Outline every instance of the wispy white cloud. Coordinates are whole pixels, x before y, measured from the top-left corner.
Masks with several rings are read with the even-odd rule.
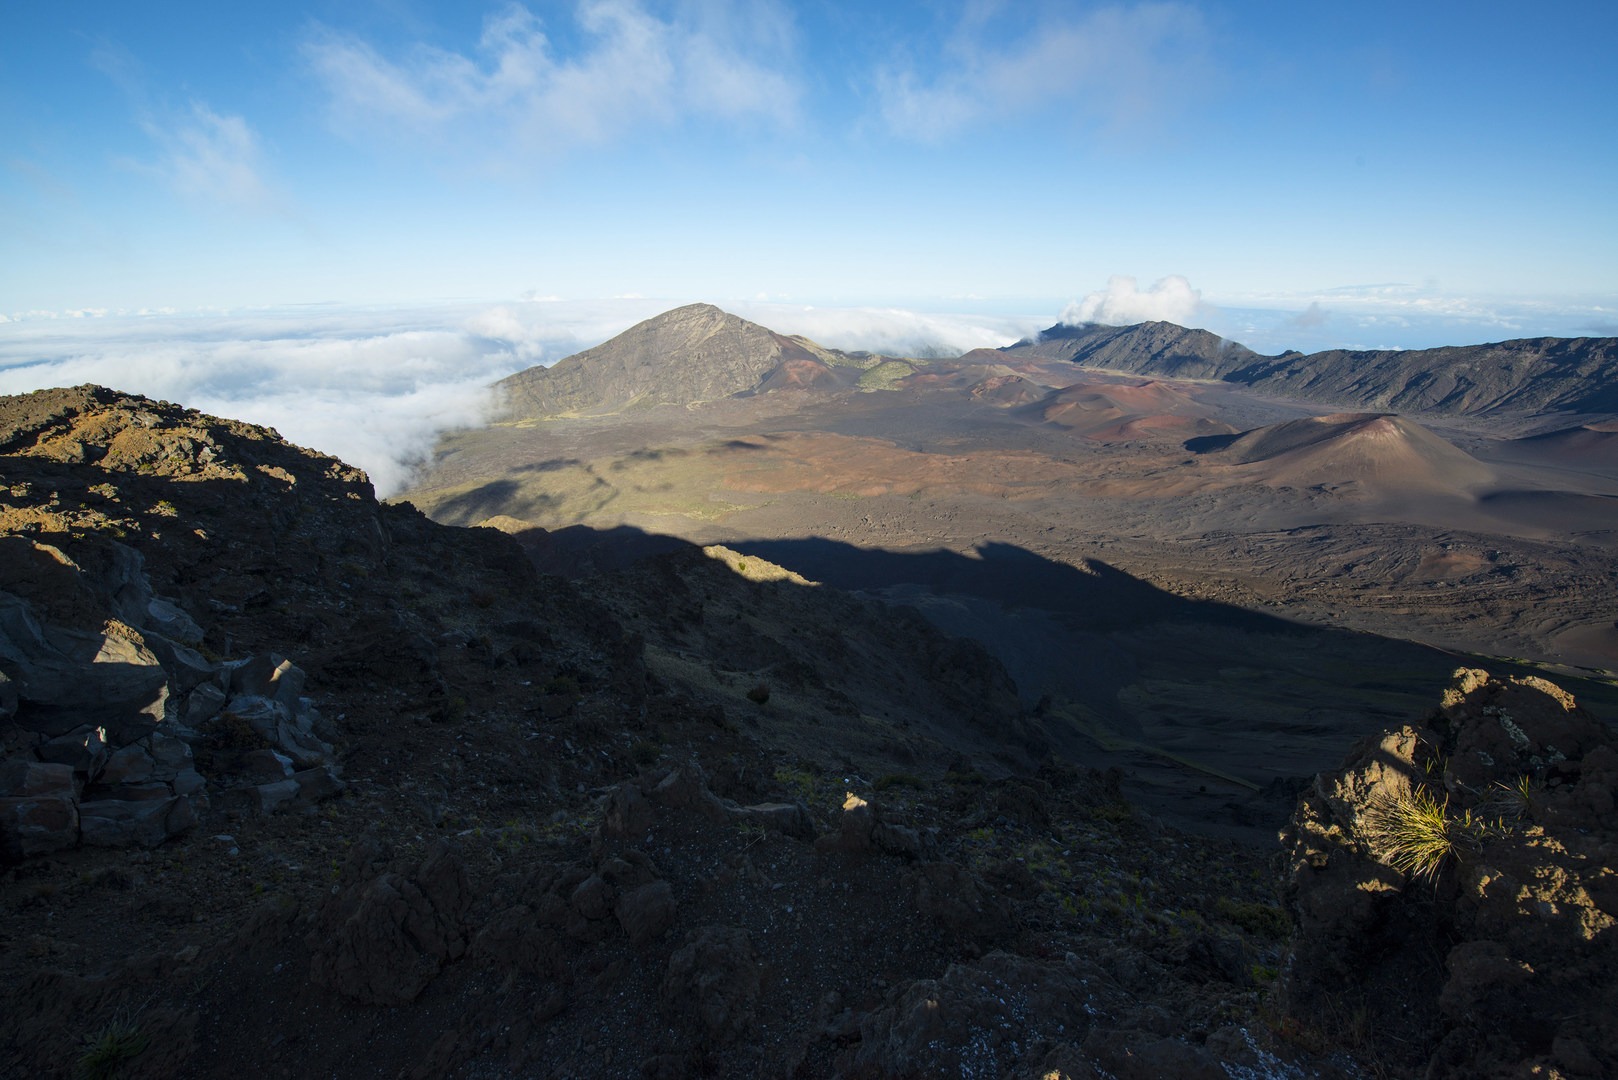
[[[1164,321],[1193,326],[1208,312],[1200,291],[1193,288],[1184,276],[1172,275],[1160,279],[1147,290],[1141,291],[1134,276],[1117,275],[1110,278],[1106,289],[1093,292],[1067,305],[1059,319],[1063,324],[1099,323],[1107,325],[1127,325],[1148,321]]]
[[[179,196],[240,208],[269,209],[273,204],[271,189],[263,178],[263,154],[259,135],[242,115],[217,111],[204,101],[190,100],[188,109],[175,108],[153,95],[144,66],[127,48],[103,40],[90,53],[90,64],[119,87],[133,112],[136,125],[152,141],[157,157],[124,161],[132,169],[160,178]]]
[[[1209,71],[1210,34],[1198,9],[1184,3],[1139,3],[1039,18],[1011,40],[995,43],[995,30],[1019,9],[996,5],[970,4],[944,48],[924,59],[897,63],[880,71],[875,82],[881,118],[894,134],[925,141],[937,141],[978,125],[1048,113],[1122,130],[1162,113],[1182,108]]]
[[[162,120],[148,114],[139,119],[140,126],[160,151],[156,161],[142,165],[163,178],[177,193],[185,197],[253,209],[267,208],[271,202],[270,191],[261,176],[261,153],[258,135],[242,116],[217,113],[202,102],[193,102],[188,115]]]
[[[303,44],[303,55],[329,95],[333,121],[355,137],[383,125],[392,135],[483,139],[498,134],[501,146],[544,155],[570,145],[602,142],[645,124],[668,125],[693,116],[791,126],[797,117],[799,89],[782,70],[790,70],[791,22],[776,4],[686,4],[663,17],[636,0],[582,0],[573,13],[584,44],[571,52],[557,45],[538,17],[520,4],[509,4],[487,16],[476,49],[463,53],[421,43],[400,56],[389,56],[356,35],[324,27]]]

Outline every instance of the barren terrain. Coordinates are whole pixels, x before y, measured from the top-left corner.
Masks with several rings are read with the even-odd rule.
[[[1018,348],[905,366],[907,373],[879,390],[761,389],[716,401],[636,407],[607,416],[523,418],[446,437],[422,483],[404,496],[443,523],[476,524],[500,515],[508,531],[627,528],[755,553],[815,580],[915,606],[942,628],[983,641],[1014,676],[1023,699],[1061,717],[1075,760],[1124,764],[1135,796],[1179,822],[1267,832],[1285,808],[1255,793],[1289,785],[1335,763],[1353,736],[1418,712],[1441,676],[1468,655],[1526,664],[1581,682],[1580,699],[1611,703],[1618,653],[1618,471],[1610,463],[1610,423],[1594,417],[1399,416],[1275,398],[1229,382],[1153,378],[1087,368]]]

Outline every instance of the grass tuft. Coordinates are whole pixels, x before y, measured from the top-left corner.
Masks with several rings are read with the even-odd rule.
[[[1371,806],[1365,817],[1366,836],[1375,854],[1406,875],[1431,881],[1464,850],[1476,850],[1489,830],[1484,822],[1474,817],[1470,809],[1459,815],[1450,814],[1447,794],[1440,800],[1429,787],[1422,785],[1380,799]]]
[[[149,1044],[149,1039],[131,1019],[118,1017],[86,1036],[73,1074],[80,1080],[112,1080],[123,1072],[124,1067],[144,1052]]]

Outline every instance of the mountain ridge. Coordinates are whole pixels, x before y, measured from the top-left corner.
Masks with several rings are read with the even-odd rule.
[[[1068,360],[1078,365],[1159,377],[1210,379],[1244,386],[1270,396],[1375,410],[1473,416],[1559,412],[1594,414],[1618,413],[1618,338],[1525,338],[1492,343],[1413,350],[1326,350],[1308,354],[1291,351],[1267,357],[1204,330],[1190,330],[1171,323],[1151,322],[1122,327],[1058,324],[1034,339],[1025,339],[1001,351],[1009,354]]]
[[[550,366],[534,366],[495,383],[508,419],[524,419],[568,415],[596,416],[662,405],[684,406],[768,389],[804,387],[845,388],[858,382],[859,373],[879,362],[869,357],[827,349],[804,337],[783,335],[709,304],[701,303],[680,307],[642,321],[602,344],[567,357]]]
[[[1040,334],[986,354],[1158,378],[1214,381],[1244,387],[1267,396],[1357,410],[1467,416],[1521,416],[1549,412],[1618,416],[1618,338],[1531,338],[1414,350],[1329,350],[1265,355],[1208,331],[1161,320],[1121,326],[1056,324]],[[665,405],[682,406],[780,390],[890,389],[940,361],[898,358],[826,348],[803,336],[782,334],[707,303],[679,307],[638,323],[607,341],[546,366],[533,366],[497,382],[504,422],[566,416],[600,416]]]

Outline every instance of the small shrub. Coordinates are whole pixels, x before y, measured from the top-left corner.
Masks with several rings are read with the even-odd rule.
[[[873,788],[877,791],[884,791],[894,787],[908,787],[915,790],[924,790],[926,785],[922,779],[911,773],[900,772],[885,775],[878,778],[873,784]]]
[[[548,680],[543,689],[547,695],[569,696],[578,695],[580,691],[580,685],[577,679],[573,675],[559,674]]]
[[[816,775],[806,769],[791,769],[782,767],[774,770],[773,779],[785,787],[800,801],[811,804],[817,802],[817,793],[820,785]]]
[[[119,1016],[86,1037],[76,1063],[75,1076],[83,1080],[112,1080],[122,1072],[125,1066],[145,1051],[150,1040],[131,1019]]]
[[[1238,901],[1225,897],[1221,897],[1216,900],[1215,909],[1220,918],[1255,936],[1272,940],[1285,939],[1290,931],[1290,920],[1283,910],[1273,905],[1263,903]]]

